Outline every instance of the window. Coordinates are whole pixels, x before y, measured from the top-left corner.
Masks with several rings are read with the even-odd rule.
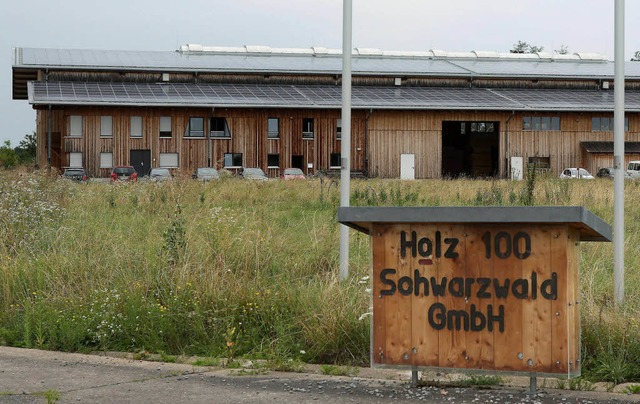
[[[242,157],[242,153],[225,153],[224,156],[224,167],[241,167],[243,166]]]
[[[161,117],[160,118],[160,129],[159,136],[162,137],[168,138],[172,137],[172,121],[171,117],[165,116]]]
[[[112,168],[113,164],[113,153],[109,152],[103,152],[101,153],[100,154],[100,168]]]
[[[268,154],[267,158],[267,162],[268,168],[279,168],[280,164],[279,161],[279,154]]]
[[[330,167],[333,168],[340,168],[341,166],[341,153],[331,153],[330,156]]]
[[[83,133],[83,117],[81,116],[70,116],[69,131],[69,136],[72,137],[82,137]]]
[[[159,167],[170,168],[175,168],[179,167],[179,157],[178,153],[160,153],[159,156]]]
[[[186,132],[184,137],[204,137],[204,117],[190,117]]]
[[[535,156],[533,157],[529,157],[528,160],[528,164],[532,166],[537,169],[550,169],[550,157],[547,157]]]
[[[279,118],[268,118],[268,132],[267,137],[270,138],[279,138]]]
[[[210,136],[214,138],[230,138],[231,134],[229,130],[226,122],[226,118],[222,117],[210,117]]]
[[[597,131],[614,131],[614,117],[592,117],[592,131],[596,132]],[[629,131],[629,121],[626,117],[624,123],[625,131]]]
[[[112,129],[112,116],[101,116],[100,127],[100,137],[111,137],[113,136]]]
[[[138,116],[132,116],[130,119],[130,137],[142,137],[142,117]]]
[[[312,118],[304,118],[303,120],[302,137],[304,139],[313,139],[314,137],[314,119]]]
[[[470,132],[473,133],[493,133],[494,131],[494,123],[492,122],[471,122],[470,127]]]
[[[341,140],[342,130],[342,121],[341,119],[337,119],[336,122],[336,138],[337,140]]]
[[[526,115],[523,119],[523,130],[528,131],[528,130],[541,131],[560,131],[560,118],[556,116],[537,116],[531,117]]]
[[[70,153],[69,154],[69,167],[83,167],[83,157],[82,153],[76,152],[72,152]]]

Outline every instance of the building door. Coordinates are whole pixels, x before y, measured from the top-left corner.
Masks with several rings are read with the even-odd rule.
[[[400,179],[404,180],[411,180],[415,179],[415,154],[401,154],[401,160],[400,158],[401,165]]]
[[[492,177],[498,175],[499,165],[499,122],[451,121],[443,121],[442,126],[442,177],[457,177],[461,176],[474,177]]]
[[[137,174],[141,177],[149,174],[151,167],[151,150],[130,150],[130,163],[134,168]]]

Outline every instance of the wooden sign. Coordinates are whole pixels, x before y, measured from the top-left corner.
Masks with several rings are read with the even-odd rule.
[[[577,223],[571,216],[564,223],[541,214],[529,221],[522,221],[513,209],[537,209],[533,208],[455,208],[414,208],[412,220],[387,210],[408,208],[345,208],[355,210],[339,212],[339,221],[370,234],[372,243],[373,315],[371,351],[372,365],[468,369],[564,375],[570,377],[580,375],[580,336],[578,278],[578,242],[582,239],[605,240],[611,235],[608,225],[596,221],[596,230],[583,222]],[[497,221],[486,221],[487,213],[495,214],[495,209],[507,209],[505,217]]]

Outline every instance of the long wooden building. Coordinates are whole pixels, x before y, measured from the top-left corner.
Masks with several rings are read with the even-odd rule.
[[[107,177],[113,165],[133,165],[141,175],[158,166],[189,172],[202,165],[233,170],[243,167],[260,167],[273,178],[287,167],[299,167],[309,174],[339,168],[341,160],[341,51],[323,48],[281,49],[253,46],[226,48],[185,45],[176,51],[152,52],[14,48],[13,77],[13,99],[27,99],[37,112],[37,164],[54,167],[83,166],[94,176]],[[352,60],[352,170],[366,176],[388,178],[439,178],[445,176],[509,177],[515,163],[531,163],[557,174],[566,167],[584,167],[591,171],[613,164],[613,62],[595,54],[504,54],[492,52],[449,53],[435,50],[424,52],[388,52],[375,49],[354,49]],[[640,141],[640,62],[626,62],[625,138],[630,145]],[[630,146],[625,159],[640,159],[640,149]]]

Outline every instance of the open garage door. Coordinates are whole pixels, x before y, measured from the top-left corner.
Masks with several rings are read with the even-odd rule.
[[[442,176],[455,178],[460,176],[475,177],[492,177],[498,174],[499,166],[499,122],[451,121],[443,121],[442,126]]]

